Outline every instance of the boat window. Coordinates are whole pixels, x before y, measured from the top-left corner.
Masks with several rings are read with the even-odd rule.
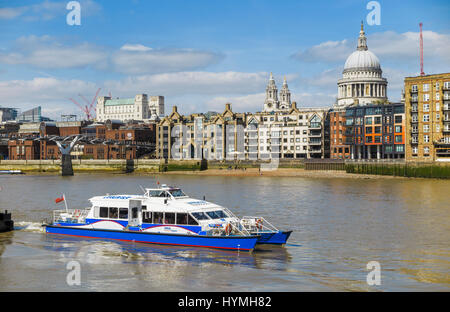
[[[188,224],[191,225],[198,225],[198,222],[190,215],[188,215]]]
[[[99,207],[95,206],[94,209],[94,218],[98,218],[99,216]]]
[[[222,210],[218,210],[216,211],[212,211],[206,212],[207,215],[213,219],[227,218],[228,217]]]
[[[154,212],[153,215],[153,223],[160,224],[164,223],[163,222],[163,212]]]
[[[168,191],[170,192],[169,193],[174,197],[178,197],[187,196],[179,189],[172,189]]]
[[[132,218],[134,219],[138,218],[138,209],[137,207],[133,207],[132,210]]]
[[[145,205],[140,206],[142,207],[142,210],[147,210],[147,206]]]
[[[112,219],[117,219],[118,217],[118,208],[112,207],[110,207],[109,210],[109,218]]]
[[[165,216],[164,223],[167,224],[175,224],[175,213],[167,213],[166,211]]]
[[[166,191],[162,190],[158,190],[154,191],[151,191],[149,192],[151,197],[169,197],[168,193]]]
[[[119,208],[119,219],[128,219],[128,208]]]
[[[160,194],[164,191],[160,190],[150,190],[149,193],[150,196],[153,197],[160,197]]]
[[[108,218],[108,208],[106,207],[100,207],[100,218]]]
[[[147,223],[152,223],[152,212],[148,211],[143,211],[142,213],[143,217],[142,218],[142,222]]]
[[[202,220],[209,219],[207,215],[204,214],[206,213],[200,212],[193,212],[191,213],[194,218],[198,220]]]
[[[187,213],[177,213],[176,216],[176,224],[184,225],[188,223],[188,217]]]

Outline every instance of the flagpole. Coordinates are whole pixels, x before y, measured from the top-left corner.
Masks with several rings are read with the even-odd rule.
[[[68,214],[68,208],[67,203],[65,198],[65,194],[63,194],[64,203],[65,203],[66,211]]]

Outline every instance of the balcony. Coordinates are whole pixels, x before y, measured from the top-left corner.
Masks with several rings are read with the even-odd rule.
[[[443,130],[443,132],[450,132],[450,127],[444,127]]]
[[[443,110],[446,111],[450,111],[450,105],[446,104],[443,106]]]
[[[321,137],[322,135],[321,131],[309,131],[308,136],[311,137]]]
[[[411,98],[410,102],[414,103],[418,102],[418,97],[411,97]]]
[[[415,105],[411,107],[411,112],[414,113],[412,112],[417,113],[418,112],[418,108],[417,105]]]
[[[321,123],[313,122],[311,122],[308,127],[310,129],[320,129],[322,128]]]
[[[322,141],[320,140],[316,140],[310,139],[309,141],[309,145],[322,145]]]

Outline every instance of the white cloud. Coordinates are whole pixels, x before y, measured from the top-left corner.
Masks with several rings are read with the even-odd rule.
[[[230,72],[189,72],[167,73],[151,75],[145,75],[128,77],[119,81],[106,81],[105,86],[111,90],[116,90],[115,92],[121,94],[133,94],[141,92],[146,89],[148,93],[163,95],[170,95],[174,96],[192,94],[247,94],[260,91],[264,89],[268,78],[268,73],[252,73]]]
[[[206,67],[212,64],[218,63],[223,58],[222,54],[205,51],[199,51],[188,49],[151,49],[139,44],[140,45],[125,45],[111,56],[111,62],[115,71],[126,74],[141,74],[156,73],[173,72],[194,70]]]
[[[152,48],[144,46],[145,45],[139,44],[124,44],[120,49],[120,50],[129,51],[133,51],[144,52],[152,50]]]
[[[86,67],[84,66],[95,65],[97,66],[106,60],[107,54],[97,47],[91,44],[83,43],[72,46],[66,46],[59,43],[54,40],[49,36],[44,36],[38,37],[32,35],[18,38],[15,43],[14,52],[0,52],[0,63],[15,65],[24,64],[39,68],[52,69]]]
[[[200,51],[189,49],[155,49],[139,44],[126,44],[116,51],[110,48],[98,46],[89,43],[63,44],[49,35],[39,36],[30,35],[18,38],[11,49],[0,51],[0,63],[12,65],[29,65],[33,67],[44,69],[56,69],[79,68],[90,66],[99,69],[134,75],[187,71],[201,69],[218,62],[224,57],[222,54],[205,51]]]
[[[367,36],[368,48],[377,55],[381,61],[396,61],[400,60],[406,64],[418,62],[419,50],[419,32],[413,32],[397,33],[389,30],[385,32],[372,34]],[[352,52],[356,50],[356,37],[351,40],[346,39],[341,41],[330,41],[324,42],[294,54],[292,58],[305,62],[318,62],[335,63],[339,62],[343,63]],[[450,53],[447,52],[450,45],[450,35],[446,34],[441,34],[431,31],[423,31],[424,49],[424,55],[430,63],[442,63],[443,61],[446,66],[450,65]]]
[[[22,7],[18,7],[14,8],[10,7],[12,8],[0,8],[0,19],[7,19],[5,20],[13,19],[17,17],[22,15],[26,10],[26,8]]]

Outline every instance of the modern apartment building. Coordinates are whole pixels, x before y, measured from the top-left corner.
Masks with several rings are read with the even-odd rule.
[[[406,133],[407,137],[406,148],[406,161],[450,161],[450,73],[439,74],[410,77],[405,78],[405,84],[404,88],[405,96],[406,120]]]
[[[350,107],[346,108],[345,115],[345,126],[346,142],[350,147],[350,159],[400,159],[404,158],[405,152],[405,115],[403,103],[390,103],[388,104],[368,105],[364,106]]]

